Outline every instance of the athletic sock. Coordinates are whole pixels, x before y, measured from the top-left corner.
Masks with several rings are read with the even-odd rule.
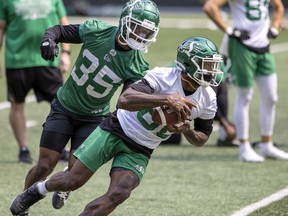
[[[43,195],[47,195],[49,191],[47,190],[45,184],[47,180],[48,182],[48,179],[47,179],[44,181],[40,182],[37,184],[38,192]]]

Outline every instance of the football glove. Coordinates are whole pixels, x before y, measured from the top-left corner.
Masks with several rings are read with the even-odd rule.
[[[270,27],[268,31],[268,35],[267,33],[268,38],[274,39],[278,37],[279,33],[279,32],[276,28],[272,27]]]
[[[240,30],[236,28],[232,29],[231,27],[228,27],[226,31],[226,32],[229,36],[230,37],[238,39],[241,41],[242,41],[250,39],[250,32],[246,30]]]
[[[53,62],[55,57],[57,57],[59,52],[59,49],[56,43],[56,42],[49,38],[45,38],[42,42],[41,45],[40,50],[41,48],[41,54],[42,58],[46,60],[47,61],[49,60]]]

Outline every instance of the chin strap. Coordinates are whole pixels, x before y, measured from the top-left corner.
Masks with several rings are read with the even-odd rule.
[[[118,43],[125,46],[129,46],[128,45],[127,43],[122,41],[123,39],[125,41],[121,34],[119,34],[118,37]]]
[[[195,92],[198,88],[198,86],[196,87],[188,80],[182,77],[184,76],[181,75],[182,82],[183,81],[187,83],[188,83],[188,84]]]

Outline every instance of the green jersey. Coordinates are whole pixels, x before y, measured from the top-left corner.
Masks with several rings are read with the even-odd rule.
[[[4,20],[6,23],[5,51],[6,55],[6,68],[11,69],[44,66],[58,67],[59,63],[59,59],[57,59],[53,62],[42,59],[40,52],[40,46],[43,36],[43,35],[47,28],[59,24],[62,17],[66,15],[65,7],[63,5],[62,0],[46,0],[48,1],[40,0],[0,0],[0,20]]]
[[[106,114],[109,112],[110,106],[110,101],[113,95],[120,85],[129,80],[135,81],[141,79],[144,75],[149,66],[145,59],[142,51],[135,50],[123,51],[119,51],[115,49],[115,39],[118,31],[118,27],[107,24],[103,22],[93,20],[95,21],[88,21],[80,25],[79,32],[83,44],[75,63],[72,69],[71,74],[63,86],[59,90],[57,94],[57,98],[64,107],[70,111],[82,115],[94,115],[94,116]]]

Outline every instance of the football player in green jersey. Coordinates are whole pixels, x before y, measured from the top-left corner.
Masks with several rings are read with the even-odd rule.
[[[131,0],[126,3],[122,9],[119,24],[119,26],[114,26],[101,21],[91,20],[81,24],[61,25],[57,25],[48,29],[45,33],[41,45],[41,53],[43,58],[52,62],[58,53],[58,42],[83,44],[69,77],[62,87],[57,91],[57,96],[53,101],[51,105],[51,110],[43,127],[40,144],[40,149],[38,162],[28,173],[25,180],[25,189],[29,187],[34,183],[40,180],[44,180],[54,169],[59,159],[61,152],[70,139],[71,143],[71,149],[69,161],[69,168],[71,168],[75,160],[73,153],[106,116],[109,112],[111,98],[117,89],[123,84],[125,89],[126,85],[142,78],[149,66],[144,57],[144,53],[150,44],[155,42],[157,34],[159,30],[160,14],[156,4],[150,0]],[[69,193],[59,193],[54,194],[52,203],[54,208],[58,209],[62,207]]]
[[[59,51],[59,58],[53,62],[48,62],[41,58],[39,54],[39,44],[42,39],[44,31],[48,28],[57,24],[67,25],[68,21],[62,0],[35,1],[17,0],[0,0],[0,49],[5,46],[5,69],[7,81],[7,90],[8,100],[11,104],[9,116],[9,120],[11,127],[19,148],[19,153],[18,158],[21,163],[32,163],[32,158],[28,146],[26,128],[25,105],[25,100],[30,90],[33,90],[38,102],[43,101],[51,102],[55,96],[58,89],[63,83],[63,79],[61,71],[64,72],[68,71],[70,67],[70,55],[69,57],[70,44],[61,43],[61,51]],[[2,73],[2,65],[0,59],[0,78]]]

